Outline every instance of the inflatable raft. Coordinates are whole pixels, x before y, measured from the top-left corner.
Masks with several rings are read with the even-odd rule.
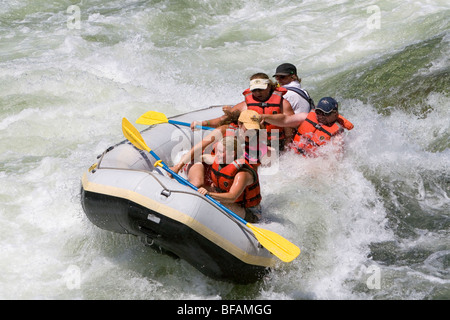
[[[212,201],[201,195],[196,191],[172,178],[162,169],[154,166],[155,158],[149,153],[137,148],[126,139],[104,151],[82,177],[81,200],[84,211],[90,221],[99,228],[122,234],[131,234],[141,238],[145,244],[176,256],[185,260],[204,274],[215,279],[240,283],[252,283],[262,278],[276,262],[276,257],[260,244],[251,230]],[[206,131],[199,130],[191,131],[189,127],[172,124],[177,121],[190,122],[194,120],[211,119],[223,114],[221,106],[215,106],[171,118],[171,122],[151,126],[140,132],[142,137],[155,154],[169,166],[173,165],[179,155],[190,148],[192,141],[198,142]]]

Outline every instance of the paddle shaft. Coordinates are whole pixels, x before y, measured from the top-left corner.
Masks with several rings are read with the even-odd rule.
[[[299,251],[293,255],[289,250],[285,249],[283,243],[278,242],[274,238],[282,239],[280,236],[274,233],[264,229],[257,228],[223,205],[215,199],[208,195],[205,195],[207,198],[226,212],[242,223],[255,233],[257,240],[265,246],[273,249],[273,245],[275,245],[279,248],[286,254],[290,255],[288,259],[280,257],[280,252],[276,253],[272,252],[281,259],[286,262],[290,262],[300,253],[300,249],[296,248]],[[159,158],[152,150],[148,151],[151,153],[153,157],[159,161],[159,165],[173,176],[174,176],[177,181],[188,186],[197,191],[199,189],[187,180],[177,174],[173,171],[163,162]],[[287,240],[283,239],[283,242],[289,242]],[[288,247],[294,244],[288,243]],[[271,235],[267,234],[270,232]],[[263,239],[265,240],[263,244]],[[265,242],[268,241],[269,243]]]
[[[182,122],[174,120],[168,120],[168,123],[176,125],[189,126],[190,126],[190,123]],[[205,130],[213,130],[216,128],[207,127],[198,125],[194,128]]]
[[[160,166],[165,170],[171,174],[175,179],[181,183],[190,187],[196,191],[198,191],[198,188],[187,180],[182,177],[170,169],[152,150],[149,150],[150,154],[158,161],[160,161]],[[216,200],[209,195],[205,195],[206,197],[222,209],[237,219],[246,226],[249,223]]]

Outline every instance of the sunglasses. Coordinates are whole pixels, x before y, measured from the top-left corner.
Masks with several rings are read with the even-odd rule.
[[[315,112],[317,115],[324,116],[328,116],[334,113],[335,112],[337,111],[335,110],[333,110],[327,113],[323,112],[322,110],[316,109]]]

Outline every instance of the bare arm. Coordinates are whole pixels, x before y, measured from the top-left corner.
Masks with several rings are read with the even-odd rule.
[[[192,147],[190,151],[183,155],[179,163],[172,167],[171,166],[171,170],[178,173],[185,164],[190,163],[194,159],[196,155],[201,155],[206,147],[215,142],[221,139],[225,134],[226,130],[228,126],[226,124],[215,129],[198,143],[193,147]]]
[[[282,112],[285,116],[289,116],[294,115],[294,112],[291,105],[288,100],[284,99],[283,100],[282,108]],[[285,138],[287,142],[291,141],[294,134],[294,128],[290,126],[286,126],[284,130],[285,134]],[[297,128],[296,126],[295,129]]]
[[[271,115],[267,114],[261,115],[261,120],[280,127],[289,127],[298,128],[298,127],[306,118],[308,114],[309,113],[298,113],[296,114],[289,115],[281,114],[275,114]]]
[[[283,100],[282,109],[282,113],[288,116],[294,114],[294,112],[291,105],[288,100],[284,99]]]
[[[212,119],[200,121],[193,121],[190,126],[192,130],[194,129],[196,125],[199,125],[204,126],[217,128],[222,122],[222,121],[226,120],[228,116],[225,114],[221,116],[213,119]],[[245,101],[243,101],[228,109],[230,112],[237,111],[237,110],[242,111],[246,109],[246,106]]]

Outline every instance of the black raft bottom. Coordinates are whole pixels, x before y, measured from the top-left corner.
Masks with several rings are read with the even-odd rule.
[[[85,191],[82,187],[81,192],[81,200],[84,211],[90,221],[99,228],[118,233],[132,234],[146,239],[147,243],[154,247],[159,247],[168,253],[176,256],[186,261],[204,274],[214,279],[243,284],[253,283],[259,280],[270,271],[267,267],[247,264],[185,225],[126,199]]]

